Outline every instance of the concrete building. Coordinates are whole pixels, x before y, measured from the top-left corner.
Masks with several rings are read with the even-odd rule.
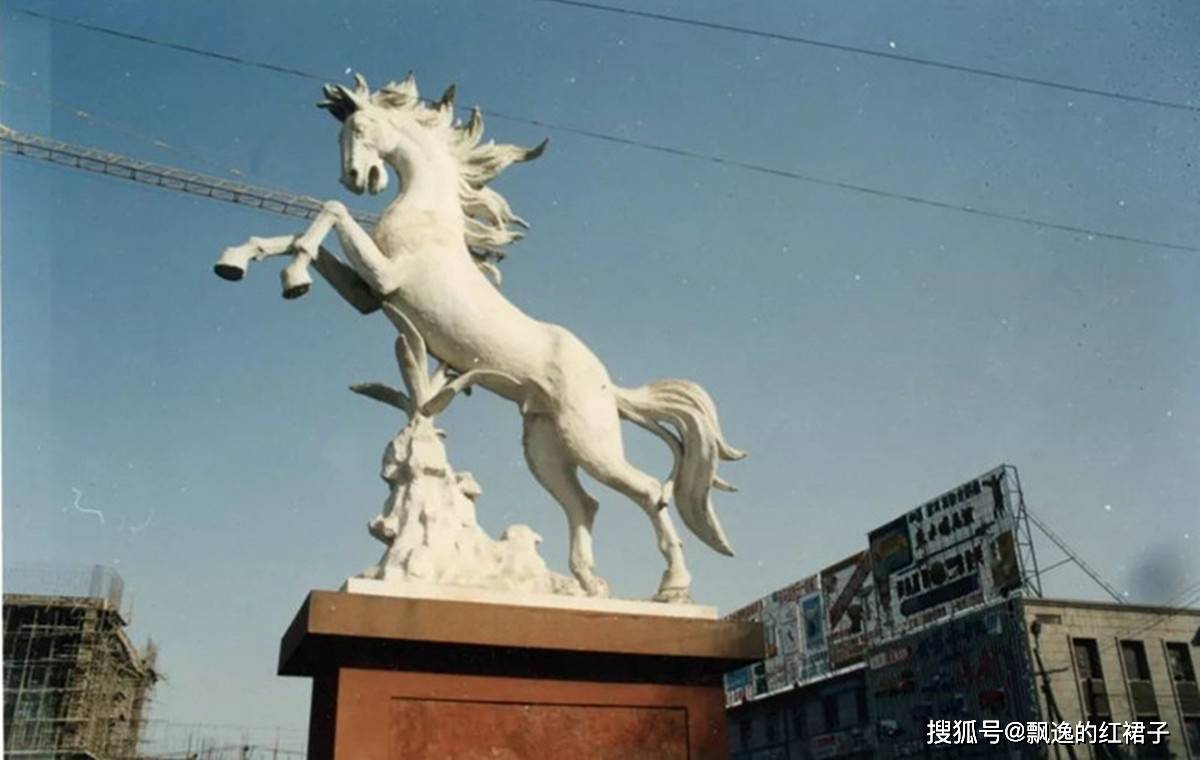
[[[120,612],[120,577],[99,567],[93,575],[91,587],[101,590],[89,595],[4,594],[3,601],[4,625],[4,756],[43,760],[135,758],[150,690],[157,679],[153,644],[141,653],[131,644],[124,630],[127,624]]]
[[[1042,720],[1080,722],[1165,721],[1171,733],[1165,745],[1143,747],[1138,756],[1157,757],[1200,758],[1200,690],[1197,683],[1197,663],[1200,658],[1200,609],[1192,609],[1045,599],[1025,599],[1024,606],[1030,648],[1034,658]],[[1079,757],[1111,757],[1105,745],[1077,747]],[[1048,695],[1043,686],[1047,681],[1050,687]]]
[[[982,757],[1011,758],[1200,758],[1200,698],[1196,664],[1200,655],[1200,609],[1016,597],[1004,602],[959,614],[903,637],[870,647],[864,664],[774,693],[754,684],[739,685],[736,702],[727,713],[732,760],[806,760],[820,758]],[[927,725],[931,719],[1000,722],[1092,723],[1165,722],[1170,733],[1161,744],[1076,744],[1024,743],[929,745]]]

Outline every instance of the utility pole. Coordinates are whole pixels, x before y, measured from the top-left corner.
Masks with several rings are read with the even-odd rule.
[[[1040,680],[1048,711],[1052,720],[1059,723],[1063,722],[1062,715],[1058,707],[1049,678],[1050,674],[1065,672],[1070,668],[1060,668],[1053,671],[1046,671],[1042,657],[1039,644],[1041,628],[1041,623],[1036,620],[1031,625],[1031,632],[1033,636],[1033,651],[1037,667],[1037,675]],[[1077,760],[1073,744],[1068,743],[1064,745],[1068,756],[1072,760]],[[1052,743],[1056,758],[1059,757],[1059,743]]]

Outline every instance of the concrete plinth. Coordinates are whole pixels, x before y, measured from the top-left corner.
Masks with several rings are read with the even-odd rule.
[[[311,593],[282,639],[279,674],[313,677],[309,758],[348,760],[386,760],[390,758],[581,758],[706,760],[727,757],[722,673],[763,657],[761,626],[724,621],[316,591]]]

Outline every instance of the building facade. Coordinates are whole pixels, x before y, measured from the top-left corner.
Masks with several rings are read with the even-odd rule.
[[[1136,755],[1149,757],[1200,758],[1200,690],[1197,683],[1197,663],[1200,658],[1200,610],[1165,607],[1028,598],[1024,602],[1026,627],[1038,683],[1037,697],[1043,721],[1096,722],[1165,722],[1170,733],[1164,743],[1135,748]],[[1128,746],[1099,744],[1077,748],[1079,757],[1099,758],[1119,756],[1112,749],[1129,750]]]
[[[731,760],[807,760],[821,758],[873,758],[873,744],[869,741],[872,728],[864,667],[859,665],[796,689],[779,693],[762,700],[744,702],[728,711],[728,729]]]
[[[727,715],[731,757],[735,760],[806,760],[818,758],[988,757],[1003,758],[1200,758],[1200,694],[1196,665],[1200,655],[1200,609],[1033,598],[1015,599],[952,617],[885,644],[869,648],[865,663],[829,677],[772,693],[743,684]],[[929,720],[971,721],[977,730],[987,719],[1005,726],[1011,723],[1120,724],[1112,743],[1075,742],[1070,745],[1024,741],[929,744]],[[1168,733],[1159,743],[1136,744],[1124,738],[1125,723],[1146,725],[1163,722]]]

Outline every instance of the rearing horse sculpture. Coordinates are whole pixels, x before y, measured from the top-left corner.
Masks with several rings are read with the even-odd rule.
[[[341,122],[341,183],[356,194],[382,192],[388,184],[387,165],[396,174],[399,191],[370,235],[351,216],[343,204],[330,200],[302,235],[255,239],[225,251],[215,269],[221,277],[240,280],[250,262],[285,253],[295,257],[283,272],[285,297],[301,296],[309,287],[308,267],[312,265],[351,303],[366,314],[386,302],[404,315],[424,337],[430,353],[458,373],[474,372],[478,384],[518,404],[524,420],[523,451],[534,477],[563,506],[570,528],[569,568],[589,595],[608,595],[607,584],[595,574],[591,528],[599,505],[578,480],[578,468],[636,502],[650,516],[666,566],[656,600],[687,601],[691,582],[680,539],[666,506],[673,499],[685,524],[706,544],[722,554],[733,555],[710,501],[711,488],[734,490],[716,475],[718,459],[735,460],[745,455],[724,442],[713,401],[699,385],[685,380],[666,379],[631,390],[615,386],[600,360],[571,331],[531,318],[506,299],[485,272],[498,274],[491,262],[503,256],[503,246],[520,238],[513,225],[525,226],[503,197],[485,185],[509,165],[539,157],[546,143],[532,149],[481,141],[483,126],[478,108],[464,125],[454,119],[453,86],[434,104],[421,101],[412,74],[373,93],[357,74],[355,88],[326,85],[324,107]],[[620,422],[624,418],[654,433],[672,449],[675,464],[665,484],[636,468],[625,459]],[[348,265],[320,246],[331,230],[337,234]]]

